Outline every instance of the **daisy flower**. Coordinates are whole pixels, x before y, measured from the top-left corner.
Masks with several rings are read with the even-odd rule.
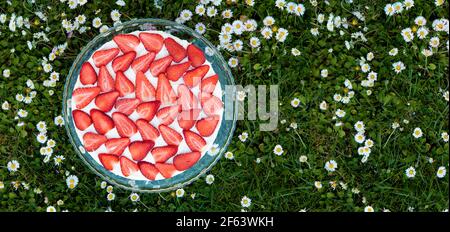
[[[248,137],[248,133],[247,132],[243,132],[242,134],[237,137],[242,141],[240,142],[245,142],[246,141]]]
[[[298,4],[295,9],[295,14],[299,16],[303,16],[305,12],[305,8],[303,4]]]
[[[321,189],[323,187],[321,182],[320,181],[316,181],[315,180],[314,185],[317,189]]]
[[[333,98],[336,102],[340,102],[342,100],[342,96],[339,94],[335,94],[334,93]]]
[[[136,202],[139,201],[140,198],[138,194],[136,193],[131,193],[129,197],[132,202]]]
[[[417,128],[419,127],[415,128],[413,132],[413,136],[417,139],[421,137],[422,137],[423,133],[421,129],[422,128]]]
[[[297,4],[293,2],[290,2],[286,4],[286,9],[288,13],[295,13],[297,6]]]
[[[398,53],[398,49],[397,48],[393,48],[389,51],[389,55],[392,56],[396,56]]]
[[[429,45],[434,48],[437,48],[439,46],[440,42],[438,37],[432,37],[429,42]]]
[[[46,208],[46,212],[56,212],[56,208],[53,206],[49,206]]]
[[[407,10],[411,9],[414,5],[414,0],[405,0],[403,3],[404,6],[406,10]]]
[[[271,16],[266,16],[263,20],[263,24],[266,26],[271,26],[275,23],[275,19]]]
[[[10,109],[10,105],[8,101],[4,101],[2,104],[2,110],[9,110]]]
[[[399,2],[397,2],[393,4],[392,6],[394,9],[396,14],[397,13],[401,13],[403,10],[403,3]]]
[[[406,28],[401,31],[401,34],[405,42],[410,42],[414,39],[414,35],[411,28]]]
[[[276,39],[280,42],[284,42],[287,37],[289,34],[287,30],[283,28],[279,28],[277,32],[275,38],[276,36]]]
[[[210,17],[215,17],[217,14],[217,9],[213,6],[211,6],[207,8],[207,16]]]
[[[232,68],[234,68],[238,66],[239,62],[237,58],[233,57],[231,57],[228,61],[228,65]]]
[[[196,32],[200,34],[204,34],[206,31],[206,26],[202,23],[197,23],[195,26],[195,28]]]
[[[328,74],[329,74],[327,69],[322,69],[320,74],[322,78],[323,77],[324,78],[328,76]]]
[[[274,154],[275,154],[279,156],[281,156],[284,152],[284,151],[281,145],[276,145],[273,150]]]
[[[261,35],[266,39],[270,39],[272,36],[272,29],[268,27],[264,27],[261,31]]]
[[[355,130],[357,130],[359,132],[364,132],[365,128],[365,126],[363,122],[361,121],[357,121],[359,122],[356,122],[354,126]]]
[[[251,199],[246,196],[243,196],[241,200],[241,205],[243,208],[247,208],[251,206]]]
[[[244,29],[244,25],[242,21],[240,20],[235,20],[235,22],[234,20],[232,24],[233,30],[233,31],[236,35],[240,35],[242,34]]]
[[[229,9],[225,9],[227,10],[222,11],[222,17],[225,19],[229,19],[233,17],[233,12]]]
[[[74,175],[71,175],[66,178],[66,183],[69,189],[74,189],[77,185],[79,181],[78,177]]]
[[[356,142],[361,144],[362,143],[365,141],[365,137],[364,133],[360,133],[362,132],[358,133],[354,136],[354,139]]]
[[[327,110],[328,106],[328,105],[326,101],[322,101],[319,105],[319,108],[322,110]]]
[[[372,206],[367,206],[364,208],[364,212],[374,212],[374,210]]]
[[[213,175],[211,174],[210,174],[206,176],[205,180],[208,185],[214,184],[213,183],[215,179]]]
[[[233,160],[234,158],[234,154],[231,152],[229,151],[225,153],[224,156],[226,159]]]
[[[412,167],[407,168],[405,171],[406,176],[409,178],[414,178],[416,174],[415,168],[411,166]]]
[[[319,31],[318,28],[312,28],[311,27],[310,32],[313,36],[318,36],[319,35]]]
[[[421,26],[425,26],[427,21],[423,16],[420,16],[416,17],[414,21],[416,25]]]
[[[180,188],[175,191],[177,197],[179,198],[183,197],[185,193],[184,189]]]
[[[206,10],[204,5],[202,4],[198,4],[200,5],[197,5],[195,9],[195,13],[200,16],[203,16],[205,14]]]
[[[337,109],[335,114],[336,114],[337,117],[341,118],[345,117],[346,113],[346,112],[340,109]]]
[[[297,98],[293,98],[295,99],[291,100],[291,106],[295,108],[297,108],[300,104],[300,100]]]
[[[442,132],[441,134],[441,138],[442,138],[444,142],[448,142],[449,140],[449,134],[446,132]]]
[[[396,62],[392,64],[393,68],[394,71],[398,74],[404,70],[405,68],[405,64],[404,66],[403,62],[399,61],[397,62]]]
[[[283,10],[286,5],[286,4],[285,0],[276,0],[275,5],[276,7],[282,10]]]
[[[20,163],[16,160],[12,160],[7,163],[7,168],[9,172],[14,172],[18,171],[18,170],[20,167]]]
[[[446,168],[444,166],[440,166],[438,169],[437,173],[436,174],[438,178],[442,178],[446,176]]]
[[[115,194],[113,193],[108,193],[107,196],[107,200],[109,201],[113,201],[115,198]]]
[[[115,9],[111,11],[110,15],[112,20],[115,22],[120,20],[121,14],[117,9]]]
[[[337,162],[333,160],[329,160],[331,161],[327,161],[325,164],[325,167],[324,167],[327,171],[332,172],[333,172],[337,169],[338,165],[337,167]]]
[[[94,18],[92,22],[92,26],[95,28],[98,28],[102,26],[102,22],[100,18],[99,17],[95,17],[97,18]]]
[[[302,54],[301,53],[297,48],[292,48],[291,50],[291,54],[294,56],[298,56]]]
[[[239,39],[238,39],[233,42],[233,46],[236,52],[237,51],[242,51],[243,46],[243,42]]]
[[[252,48],[259,48],[260,46],[260,40],[256,37],[252,37],[251,36],[250,41],[249,43]]]

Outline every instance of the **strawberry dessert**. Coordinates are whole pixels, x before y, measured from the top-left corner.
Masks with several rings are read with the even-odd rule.
[[[195,45],[161,31],[135,31],[128,34],[119,34],[96,50],[86,62],[82,64],[71,98],[72,116],[77,134],[86,152],[103,167],[116,175],[134,180],[158,180],[170,178],[191,168],[208,152],[216,138],[222,119],[223,107],[221,87],[218,76],[205,58],[204,51]]]

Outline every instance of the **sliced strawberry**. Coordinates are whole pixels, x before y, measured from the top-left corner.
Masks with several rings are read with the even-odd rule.
[[[121,156],[120,159],[120,163],[122,174],[127,177],[132,174],[138,171],[139,171],[139,167],[136,163],[124,156]]]
[[[164,43],[164,38],[160,35],[159,34],[143,32],[139,34],[139,37],[143,44],[146,50],[152,52],[158,53],[161,49]]]
[[[158,130],[159,129],[157,129],[147,121],[143,119],[139,119],[136,121],[136,125],[141,136],[143,140],[151,140],[155,141],[159,136],[160,134]]]
[[[134,35],[130,34],[120,34],[113,37],[113,39],[114,41],[122,51],[123,53],[127,53],[135,50],[135,48],[139,45],[140,41],[138,37]]]
[[[163,163],[176,154],[178,150],[178,147],[173,145],[167,145],[169,146],[154,147],[151,152],[154,159],[156,163]]]
[[[178,116],[178,120],[177,118],[178,124],[182,129],[187,130],[191,129],[195,124],[197,119],[198,118],[201,111],[200,109],[190,109],[192,110],[182,111]]]
[[[138,162],[138,165],[141,172],[147,179],[151,180],[155,180],[156,177],[159,172],[159,171],[154,165],[150,163],[145,161],[140,161],[142,162]]]
[[[101,66],[99,69],[98,82],[97,84],[100,88],[102,92],[109,92],[113,90],[114,90],[114,80],[107,69],[106,66]]]
[[[195,45],[194,44],[190,44],[187,48],[187,54],[189,61],[191,61],[193,67],[197,67],[201,65],[205,62],[205,57],[203,51]]]
[[[72,112],[72,116],[76,127],[80,130],[83,131],[89,127],[92,123],[92,121],[89,115],[83,111],[79,110],[73,110]]]
[[[179,144],[183,139],[183,137],[175,130],[165,125],[161,124],[158,128],[165,142],[169,145],[174,145],[178,146]]]
[[[89,62],[85,62],[82,66],[80,72],[80,81],[83,85],[94,84],[97,80],[97,75],[94,69],[90,63]]]
[[[113,108],[117,98],[119,97],[119,92],[117,91],[110,91],[112,92],[108,92],[100,94],[96,97],[95,102],[96,106],[101,110],[104,112],[108,112]]]
[[[180,107],[179,105],[173,105],[175,106],[170,106],[162,108],[157,112],[156,116],[161,120],[161,124],[168,125],[169,125],[175,120],[179,113],[181,108]]]
[[[212,76],[204,79],[201,82],[201,90],[202,92],[212,94],[214,91],[219,78],[217,74],[216,74]]]
[[[156,95],[156,91],[154,87],[150,82],[143,72],[139,71],[138,71],[136,75],[136,97],[142,101],[143,102],[151,101],[155,100]]]
[[[95,65],[98,67],[104,66],[108,64],[111,61],[118,55],[120,50],[117,48],[110,48],[112,49],[100,50],[95,52],[92,57]]]
[[[148,53],[137,58],[133,61],[131,65],[132,69],[136,72],[140,71],[145,72],[149,69],[150,65],[153,61],[155,57],[155,53],[151,52],[152,53]]]
[[[109,131],[114,128],[114,122],[108,115],[101,111],[97,109],[91,109],[90,113],[93,123],[95,129],[98,133],[103,135],[107,133]]]
[[[125,76],[123,72],[119,71],[116,75],[115,85],[115,89],[119,92],[121,97],[122,97],[133,92],[134,92],[134,86],[132,82]]]
[[[112,65],[114,72],[123,71],[123,72],[127,70],[133,61],[136,55],[137,54],[133,51],[132,51],[119,56],[113,60]]]
[[[130,143],[130,139],[128,138],[111,138],[105,143],[106,149],[109,154],[114,154],[119,156],[122,155],[123,151],[127,148]]]
[[[158,101],[153,101],[149,102],[146,102],[142,103],[137,106],[136,111],[141,119],[144,119],[148,121],[151,121],[155,115],[159,108],[160,104],[160,102]]]
[[[87,106],[100,92],[100,88],[98,87],[88,87],[86,88],[79,88],[74,90],[72,94],[72,99],[75,103],[75,105],[77,109],[81,109]]]
[[[124,114],[118,112],[114,112],[112,115],[112,118],[116,127],[118,134],[122,137],[130,137],[137,133],[137,128],[134,122],[130,119]]]
[[[192,63],[188,61],[188,62],[181,63],[179,64],[175,64],[168,67],[166,71],[167,75],[167,78],[172,81],[178,81],[181,76],[187,71],[191,64]]]
[[[212,135],[216,128],[220,119],[221,118],[217,115],[214,115],[198,120],[196,124],[196,128],[201,136],[206,137]]]
[[[191,150],[192,151],[196,151],[201,152],[202,150],[206,145],[206,141],[199,135],[194,132],[188,130],[184,130],[183,132],[186,143]]]
[[[208,65],[203,65],[191,70],[186,72],[186,73],[183,77],[185,83],[188,87],[192,88],[196,86],[199,83],[209,70],[210,66]]]
[[[88,132],[83,135],[83,142],[85,150],[91,152],[91,151],[95,151],[97,149],[103,144],[107,141],[107,137],[103,135],[96,134],[91,132]]]
[[[171,178],[176,171],[177,171],[173,164],[161,163],[156,163],[155,166],[159,171],[163,177],[167,178]]]
[[[172,56],[166,56],[166,57],[156,60],[153,61],[150,66],[150,71],[152,75],[152,76],[156,77],[161,73],[165,72],[167,68],[171,63],[173,59]]]
[[[217,97],[216,96],[205,93],[200,93],[199,96],[203,110],[208,116],[218,114],[221,109],[223,108],[223,104],[222,100]]]
[[[178,94],[178,99],[177,101],[183,111],[198,108],[198,101],[194,94],[191,91],[186,85],[180,84],[182,85],[179,85],[177,90]]]
[[[156,144],[151,140],[147,140],[143,141],[138,141],[132,142],[129,146],[129,150],[134,161],[139,161],[145,158],[149,152],[153,147]]]
[[[159,76],[158,74],[158,80],[156,92],[156,99],[160,101],[162,105],[163,104],[172,104],[176,102],[177,97],[169,81],[164,74],[160,74]]]
[[[182,171],[186,170],[190,168],[200,159],[201,155],[201,153],[199,152],[192,152],[188,153],[180,154],[176,156],[175,156],[173,160],[173,164],[177,170]]]
[[[105,169],[110,170],[110,171],[114,169],[114,167],[118,162],[119,164],[119,158],[117,155],[111,154],[101,153],[97,156],[104,167]]]
[[[172,38],[169,37],[164,40],[164,44],[169,53],[173,58],[173,59],[175,62],[179,62],[183,60],[186,56],[186,49],[178,43]]]
[[[116,101],[115,107],[117,111],[122,113],[126,115],[129,115],[133,113],[133,112],[139,104],[140,102],[140,100],[136,98],[124,98]]]

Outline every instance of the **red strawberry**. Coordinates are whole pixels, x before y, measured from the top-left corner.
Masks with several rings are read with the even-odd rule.
[[[109,111],[113,108],[117,98],[119,97],[119,92],[117,91],[110,91],[112,92],[108,92],[100,94],[96,97],[95,102],[96,106],[101,110],[104,112],[108,112]]]
[[[109,170],[113,170],[115,165],[115,164],[119,163],[119,158],[117,155],[111,154],[101,153],[97,156],[104,167],[105,169]]]
[[[173,59],[175,62],[179,62],[183,60],[186,56],[186,52],[185,48],[178,43],[172,38],[169,37],[164,40],[164,44],[169,53],[173,58]]]
[[[124,73],[120,71],[116,73],[115,88],[118,92],[119,91],[121,97],[122,97],[133,92],[134,92],[134,86],[132,82],[123,74]]]
[[[143,72],[139,71],[138,71],[136,75],[136,97],[143,102],[151,101],[155,99],[156,93],[156,91],[154,87],[147,78]]]
[[[175,64],[168,67],[166,71],[167,75],[167,78],[172,81],[178,81],[181,76],[187,71],[191,64],[192,63],[188,61],[188,62],[181,63],[179,64]]]
[[[199,83],[209,70],[210,66],[206,65],[202,65],[192,70],[186,72],[186,73],[183,77],[185,83],[188,87],[192,88],[196,86]]]
[[[160,104],[160,102],[158,101],[154,101],[150,102],[146,102],[139,104],[136,110],[137,114],[138,112],[139,117],[148,121],[151,121],[155,115],[159,108]]]
[[[83,142],[85,150],[91,152],[91,151],[95,151],[97,149],[103,144],[107,141],[107,137],[103,135],[96,134],[91,132],[88,132],[83,135]]]
[[[196,127],[200,135],[204,137],[208,137],[208,136],[212,135],[215,130],[220,119],[221,118],[217,115],[214,115],[198,120],[196,124]]]
[[[152,52],[158,53],[161,49],[164,43],[164,39],[161,35],[153,33],[147,33],[143,32],[139,34],[139,37],[143,44],[146,50]]]
[[[127,177],[135,172],[139,171],[139,168],[137,164],[131,160],[125,157],[126,156],[121,156],[120,158],[120,162],[121,170],[123,174],[123,175]]]
[[[85,88],[79,88],[74,90],[72,94],[72,100],[76,102],[75,103],[76,108],[80,109],[83,108],[89,104],[100,92],[100,88],[98,87],[89,87]]]
[[[95,65],[98,67],[104,66],[108,64],[111,61],[118,55],[120,50],[117,48],[110,48],[112,49],[100,50],[95,52],[92,57]]]
[[[201,152],[202,150],[206,145],[206,141],[199,135],[194,132],[188,130],[184,130],[183,132],[186,143],[191,150],[192,151],[196,151]]]
[[[190,44],[187,48],[187,54],[189,61],[191,61],[193,67],[197,67],[201,65],[205,62],[205,57],[203,51],[195,45],[194,44]]]
[[[200,99],[203,110],[208,116],[218,114],[221,109],[223,108],[223,104],[221,100],[217,97],[216,96],[205,93],[200,93]]]
[[[161,124],[158,128],[165,142],[169,145],[174,145],[178,146],[179,144],[183,139],[183,137],[175,130],[165,125]]]
[[[113,39],[114,41],[122,51],[124,53],[130,52],[135,50],[135,48],[139,45],[140,41],[138,37],[134,35],[130,34],[120,34],[113,37]]]
[[[178,150],[178,147],[173,145],[167,145],[169,146],[155,147],[153,148],[151,152],[155,162],[159,163],[163,163],[176,154]]]
[[[187,130],[191,129],[195,124],[198,117],[201,111],[200,109],[190,109],[192,110],[182,111],[178,116],[178,120],[177,118],[178,124],[179,126],[184,129]]]
[[[157,129],[147,121],[143,119],[139,119],[136,121],[136,125],[141,136],[143,140],[151,140],[155,141],[159,136],[160,134],[158,130],[159,129]]]
[[[161,73],[165,72],[167,68],[171,63],[173,59],[172,56],[166,56],[166,57],[156,60],[153,61],[150,66],[150,71],[152,75],[152,76],[156,77]]]
[[[126,115],[129,115],[133,113],[133,112],[139,104],[140,103],[139,99],[135,98],[124,98],[116,101],[115,107],[117,110],[118,111]]]
[[[112,118],[116,127],[118,134],[122,137],[130,137],[137,133],[137,128],[134,122],[130,119],[124,114],[118,112],[114,112],[112,115]]]
[[[94,69],[90,63],[89,62],[85,62],[82,66],[80,72],[80,81],[83,85],[94,84],[97,80],[97,75]]]
[[[91,109],[90,113],[94,126],[95,130],[100,134],[104,135],[105,134],[109,131],[114,128],[114,121],[107,115],[103,112],[99,110],[95,109]]]
[[[138,141],[132,142],[129,146],[129,150],[134,161],[139,161],[145,158],[149,152],[153,147],[155,144],[154,142],[150,140],[145,140],[147,141]]]
[[[128,138],[110,138],[105,144],[107,152],[111,154],[118,155],[118,156],[122,155],[123,151],[127,148],[130,143],[130,139]]]
[[[97,84],[100,88],[102,92],[109,92],[113,90],[114,90],[114,80],[107,69],[106,66],[101,66],[99,69],[98,82]]]
[[[172,104],[176,102],[177,97],[174,91],[173,90],[169,80],[168,80],[164,74],[160,74],[159,76],[158,74],[158,82],[156,92],[156,99],[160,101],[163,104]]]
[[[150,65],[154,59],[155,57],[155,53],[151,52],[152,53],[148,53],[137,58],[133,61],[131,65],[132,69],[136,72],[140,71],[145,72],[149,69]]]
[[[132,51],[119,56],[113,60],[112,65],[114,72],[123,71],[123,72],[127,70],[135,58],[136,54],[134,51]]]
[[[142,162],[138,162],[138,165],[141,172],[147,179],[151,180],[155,180],[156,177],[159,172],[159,171],[154,165],[150,163],[145,161],[140,161]]]
[[[197,99],[191,91],[186,85],[180,84],[182,85],[179,85],[177,90],[178,94],[178,104],[181,105],[181,108],[183,111],[193,109],[198,108],[198,101]]]
[[[159,171],[163,177],[167,178],[171,178],[176,171],[176,169],[173,164],[161,163],[156,163],[155,166]]]
[[[178,115],[180,111],[180,106],[178,105],[173,105],[175,106],[170,106],[162,108],[157,112],[156,116],[161,120],[161,124],[168,125],[170,125],[175,119]]]
[[[204,79],[201,82],[201,91],[207,93],[212,94],[215,88],[218,81],[218,75],[216,74],[212,76]]]
[[[177,155],[173,160],[173,164],[177,170],[182,171],[186,170],[193,166],[199,160],[201,156],[201,153],[199,152],[189,152],[191,153],[186,153]]]
[[[72,113],[72,115],[75,125],[78,129],[83,131],[89,127],[92,123],[92,121],[89,115],[83,111],[79,110],[73,110]]]

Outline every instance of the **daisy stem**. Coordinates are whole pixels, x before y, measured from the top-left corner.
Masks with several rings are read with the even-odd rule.
[[[383,146],[383,150],[389,141],[391,137],[395,131],[397,129],[394,129],[389,136],[387,140]]]
[[[301,137],[297,130],[294,130],[295,132],[298,136],[304,148],[306,149],[306,146]]]

